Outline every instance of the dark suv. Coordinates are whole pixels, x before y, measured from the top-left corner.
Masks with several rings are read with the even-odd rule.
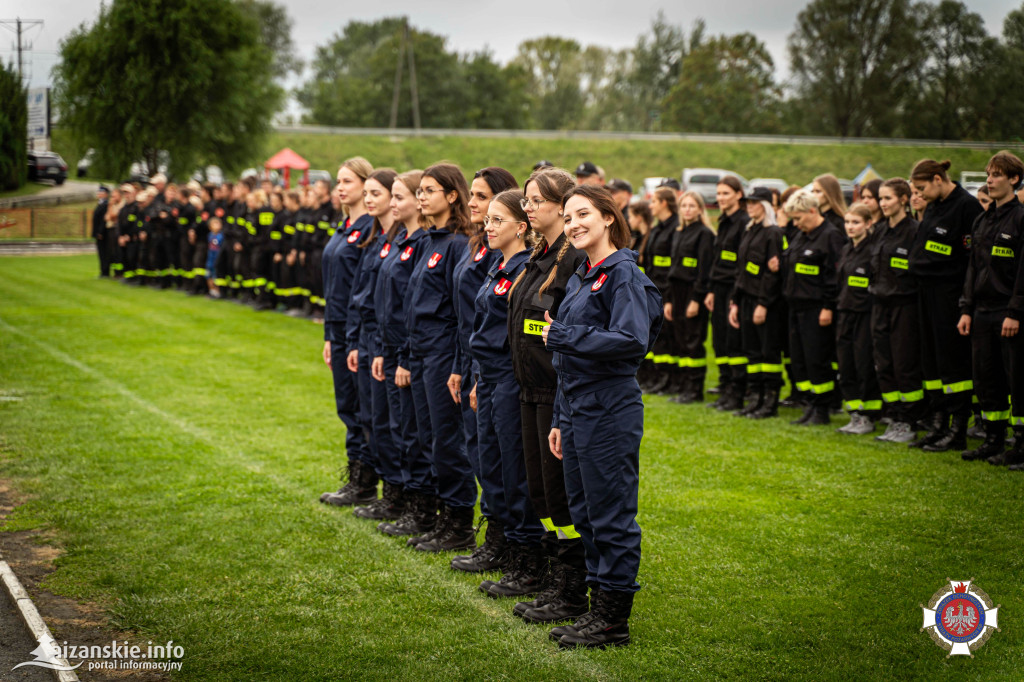
[[[50,179],[55,181],[56,185],[62,185],[67,177],[68,166],[61,156],[55,152],[29,151],[27,155],[28,159],[28,179],[35,181]]]

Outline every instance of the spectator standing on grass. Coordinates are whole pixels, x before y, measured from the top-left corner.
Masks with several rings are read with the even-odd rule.
[[[543,336],[546,346],[555,353],[553,360],[560,382],[549,442],[553,454],[563,459],[566,485],[572,518],[584,544],[591,596],[590,609],[571,625],[554,628],[550,634],[562,648],[620,646],[630,643],[628,620],[631,613],[641,555],[641,532],[636,520],[639,482],[639,449],[643,434],[643,401],[635,372],[658,335],[663,321],[662,300],[657,288],[638,268],[629,246],[629,229],[607,190],[580,185],[562,198],[566,235],[588,257],[568,283],[566,296],[555,320],[548,314]]]

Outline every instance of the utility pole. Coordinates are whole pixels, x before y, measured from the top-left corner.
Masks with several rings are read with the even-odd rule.
[[[404,52],[408,54],[408,65],[410,73],[410,90],[414,129],[418,131],[421,127],[418,93],[418,87],[415,66],[415,56],[407,18],[403,18],[403,27],[398,50],[394,88],[390,120],[390,128],[395,129],[397,125],[398,110],[399,106],[402,77]]]
[[[23,59],[23,52],[26,50],[31,50],[31,44],[26,44],[23,46],[22,36],[30,27],[41,26],[45,23],[41,20],[21,20],[20,17],[13,20],[8,20],[0,21],[0,25],[4,26],[15,33],[17,37],[17,49],[18,69],[19,79],[24,82]]]

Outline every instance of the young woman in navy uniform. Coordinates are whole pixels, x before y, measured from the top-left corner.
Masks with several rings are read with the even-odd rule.
[[[386,389],[382,383],[373,379],[371,367],[374,358],[380,356],[379,341],[379,326],[374,299],[376,284],[382,263],[390,254],[396,224],[391,209],[391,188],[397,176],[393,169],[377,169],[365,181],[362,191],[363,204],[372,225],[361,232],[357,242],[362,254],[353,282],[346,327],[346,343],[349,350],[347,361],[349,370],[356,372],[360,406],[361,421],[369,430],[369,439],[375,472],[383,482],[383,496],[367,507],[358,507],[353,511],[357,517],[376,519],[396,519],[400,511],[397,505],[402,483],[400,455],[396,453],[397,445],[392,435]]]
[[[566,233],[575,246],[587,253],[587,260],[571,279],[557,317],[542,333],[547,347],[554,352],[553,362],[558,374],[558,397],[549,440],[552,452],[563,459],[567,491],[575,528],[580,532],[587,552],[588,582],[592,587],[590,610],[571,625],[552,629],[561,647],[600,647],[630,643],[628,623],[635,592],[640,588],[635,579],[639,570],[641,530],[636,522],[639,480],[639,450],[643,432],[643,401],[635,373],[658,336],[663,320],[662,299],[657,287],[639,270],[629,249],[630,231],[610,194],[602,188],[578,186],[562,199]]]
[[[482,489],[491,491],[491,510],[502,523],[509,549],[510,575],[528,563],[537,564],[541,553],[541,542],[545,531],[531,503],[524,461],[519,391],[515,378],[509,343],[508,316],[508,295],[514,281],[524,269],[531,253],[525,244],[531,238],[529,220],[521,204],[524,195],[516,189],[500,193],[490,204],[486,219],[486,235],[489,245],[498,255],[476,297],[473,332],[468,345],[475,369],[476,384],[474,388],[477,404]],[[483,588],[490,597],[520,596],[530,587],[500,580]]]
[[[463,432],[468,457],[481,488],[480,503],[480,514],[487,523],[486,541],[469,556],[457,556],[451,560],[451,568],[472,572],[498,569],[506,559],[504,527],[505,510],[493,505],[502,505],[503,495],[500,486],[496,488],[483,478],[481,472],[481,453],[478,448],[478,433],[477,415],[470,396],[475,382],[472,357],[469,351],[469,338],[473,331],[476,297],[489,271],[502,255],[490,247],[484,231],[484,223],[489,205],[494,196],[508,189],[519,187],[513,175],[503,168],[489,167],[476,172],[470,187],[469,210],[474,232],[469,241],[469,247],[455,270],[456,305],[455,309],[458,320],[458,333],[455,358],[447,384],[452,398],[461,408]]]
[[[710,275],[715,237],[710,225],[702,197],[697,192],[687,191],[680,198],[680,224],[672,239],[672,264],[669,274],[669,294],[665,302],[666,332],[675,335],[682,381],[681,392],[670,401],[685,404],[703,401],[707,362],[706,342],[708,330],[709,311],[704,303],[710,287]]]
[[[353,281],[362,251],[358,246],[359,239],[371,228],[373,218],[367,215],[362,196],[363,183],[373,171],[372,165],[363,157],[354,157],[344,162],[338,172],[336,192],[341,196],[350,213],[344,225],[333,234],[323,250],[321,268],[326,305],[325,313],[323,359],[332,372],[337,413],[346,427],[346,448],[348,456],[348,481],[338,492],[321,494],[321,502],[339,506],[365,505],[376,499],[377,479],[369,441],[368,425],[361,419],[356,374],[349,370],[346,330]]]
[[[425,170],[417,195],[423,214],[434,221],[434,225],[427,233],[425,248],[409,282],[407,317],[409,357],[414,407],[422,440],[430,440],[429,457],[436,479],[441,512],[434,529],[421,536],[414,536],[406,543],[419,550],[434,552],[476,548],[473,518],[477,495],[476,484],[467,454],[459,406],[453,401],[447,386],[454,360],[457,340],[455,269],[467,251],[471,226],[468,205],[469,190],[461,170],[453,164],[438,163]]]
[[[537,238],[530,258],[509,293],[508,335],[514,371],[519,387],[523,450],[530,498],[534,510],[547,531],[542,541],[544,555],[536,567],[525,561],[498,581],[525,592],[539,592],[534,599],[517,603],[512,612],[532,621],[552,621],[575,617],[587,610],[586,564],[582,539],[574,527],[568,504],[562,462],[551,452],[548,442],[557,387],[557,377],[552,364],[552,352],[543,345],[542,332],[546,326],[545,315],[557,316],[569,279],[587,256],[570,244],[565,234],[561,202],[563,196],[576,185],[574,176],[562,169],[542,168],[533,173],[524,184],[525,199],[522,204]]]
[[[412,398],[406,310],[410,279],[417,264],[427,249],[427,223],[415,194],[422,178],[422,171],[414,170],[399,175],[391,189],[391,203],[395,224],[400,226],[389,253],[381,265],[374,298],[378,318],[381,356],[374,359],[372,370],[375,379],[384,383],[388,395],[390,427],[400,455],[399,466],[402,472],[401,514],[395,523],[384,521],[377,527],[382,532],[394,536],[421,535],[433,529],[437,517],[436,480],[429,459],[429,431],[421,434]]]

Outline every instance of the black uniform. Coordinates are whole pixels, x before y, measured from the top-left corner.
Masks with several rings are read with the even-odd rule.
[[[783,343],[787,321],[780,316],[779,306],[782,290],[782,275],[778,272],[772,272],[768,266],[769,260],[783,257],[783,232],[775,225],[765,226],[761,223],[754,223],[745,229],[738,251],[738,272],[736,282],[730,297],[730,302],[738,305],[742,350],[748,361],[746,368],[748,391],[759,396],[766,391],[778,392],[784,383],[782,359]],[[765,306],[767,312],[764,324],[756,325],[752,319],[757,306]]]
[[[745,210],[739,209],[731,215],[721,214],[718,220],[718,230],[713,248],[712,267],[710,275],[711,291],[714,295],[714,307],[711,313],[712,341],[721,389],[720,401],[732,396],[740,400],[744,392],[747,359],[743,356],[740,332],[728,324],[728,300],[736,281],[739,242],[750,219]]]
[[[119,211],[117,221],[117,235],[119,240],[123,238],[128,240],[121,250],[122,274],[126,283],[130,283],[135,279],[138,253],[138,245],[136,233],[136,227],[138,207],[137,202],[133,201],[125,203]]]
[[[346,217],[340,212],[336,215],[329,199],[312,212],[311,220],[307,225],[308,247],[307,264],[310,268],[310,289],[309,300],[313,307],[314,311],[322,311],[325,304],[321,268],[322,255],[327,242],[337,229],[345,223]]]
[[[706,348],[709,312],[703,301],[710,289],[710,273],[712,264],[715,235],[711,229],[698,220],[673,233],[672,245],[672,264],[669,274],[669,289],[664,299],[672,303],[673,320],[662,334],[671,333],[675,338],[679,366],[682,370],[684,379],[683,393],[695,400],[703,397],[707,365]],[[686,315],[686,309],[692,301],[698,303],[698,314],[690,319]]]
[[[108,206],[108,199],[104,198],[98,201],[92,216],[92,237],[96,242],[101,277],[110,277],[112,258],[110,246],[111,241],[116,241],[113,230],[108,230],[106,223],[105,216]]]
[[[587,257],[571,245],[559,263],[556,258],[566,239],[562,234],[547,250],[527,262],[522,276],[509,294],[508,336],[514,373],[519,386],[523,436],[523,444],[528,486],[535,513],[549,530],[560,530],[564,539],[578,539],[569,510],[561,461],[552,455],[547,439],[552,427],[553,406],[556,398],[557,378],[552,363],[552,352],[545,347],[541,334],[545,325],[545,311],[553,318],[557,318],[569,279]],[[562,543],[561,552],[575,553],[575,558],[567,557],[563,559],[578,564],[583,552],[580,543]],[[542,295],[539,290],[553,269],[557,271]]]
[[[975,388],[982,416],[986,421],[1004,424],[1011,420],[1016,432],[1024,429],[1024,360],[1021,331],[1014,337],[1002,337],[1001,332],[1005,318],[1020,321],[1024,316],[1024,206],[1015,197],[1001,207],[993,205],[978,218],[972,230],[972,245],[962,296],[959,303],[961,313],[972,317],[970,337]],[[1012,412],[1007,400],[1008,394],[1012,402]]]
[[[820,226],[809,233],[801,233],[793,242],[786,253],[786,268],[784,292],[789,308],[789,335],[792,358],[792,372],[797,381],[797,389],[809,392],[812,406],[827,409],[835,389],[835,370],[833,364],[835,338],[832,326],[821,327],[818,317],[823,310],[835,311],[838,294],[837,264],[846,238],[825,220]]]
[[[928,204],[918,229],[909,260],[910,272],[918,279],[921,333],[921,356],[926,390],[935,391],[931,406],[933,411],[964,416],[969,415],[973,388],[970,358],[970,340],[958,333],[956,328],[959,317],[959,300],[971,251],[971,227],[981,211],[980,203],[957,183],[948,196]]]
[[[896,422],[913,423],[924,411],[924,396],[920,358],[920,331],[917,299],[919,282],[909,273],[909,257],[918,227],[917,221],[908,216],[895,226],[889,228],[887,221],[875,237],[872,249],[870,285],[868,289],[873,298],[871,327],[876,371],[883,402],[890,417]]]
[[[672,242],[680,221],[676,214],[672,214],[667,220],[655,222],[645,244],[643,258],[645,273],[658,288],[664,300],[668,300],[669,282],[669,274],[672,264]],[[679,392],[681,378],[678,362],[678,348],[674,334],[665,333],[660,335],[645,359],[653,362],[653,389],[674,392]]]
[[[876,233],[872,230],[855,246],[851,240],[843,249],[838,267],[839,289],[836,335],[837,357],[839,369],[839,383],[846,410],[852,414],[859,413],[873,416],[881,410],[882,405],[875,367],[871,328],[872,297],[870,293],[872,249]]]

